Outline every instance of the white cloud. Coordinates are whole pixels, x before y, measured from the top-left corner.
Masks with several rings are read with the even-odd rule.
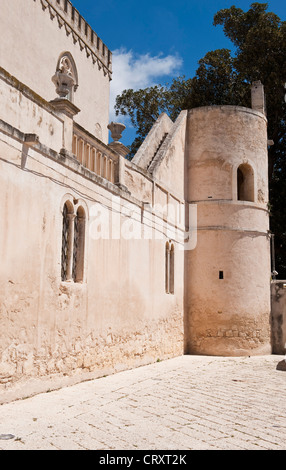
[[[121,94],[123,90],[130,88],[136,90],[156,85],[163,77],[174,76],[174,74],[178,72],[182,64],[182,60],[178,56],[174,55],[162,56],[163,55],[154,56],[150,56],[150,54],[136,55],[132,50],[128,51],[124,49],[118,49],[113,52],[113,78],[111,82],[110,101],[110,121],[116,119],[114,109],[115,99],[117,95]]]

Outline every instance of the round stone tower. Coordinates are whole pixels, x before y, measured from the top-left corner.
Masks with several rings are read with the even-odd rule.
[[[254,109],[232,106],[213,106],[189,110],[187,128],[186,169],[186,199],[189,203],[197,205],[197,244],[195,248],[185,252],[186,285],[185,290],[185,352],[191,354],[234,356],[262,354],[270,354],[270,279],[271,275],[268,200],[268,174],[267,121],[264,113]]]

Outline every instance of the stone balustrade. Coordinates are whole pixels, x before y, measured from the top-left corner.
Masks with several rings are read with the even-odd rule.
[[[74,127],[72,151],[79,163],[91,171],[112,183],[117,183],[117,169],[119,156],[101,142],[85,132],[85,131],[75,124]]]

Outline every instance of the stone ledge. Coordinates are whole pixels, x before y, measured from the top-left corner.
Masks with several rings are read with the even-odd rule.
[[[39,95],[26,85],[21,82],[15,77],[8,73],[5,69],[0,66],[0,78],[8,84],[23,94],[24,96],[32,101],[59,119],[55,112],[54,106]]]
[[[74,155],[65,149],[61,149],[59,153],[41,143],[35,134],[26,134],[15,128],[11,125],[0,119],[0,132],[16,140],[24,145],[27,145],[26,139],[34,141],[32,147],[34,151],[39,153],[45,157],[50,159],[64,166],[70,170],[104,188],[110,192],[142,208],[142,202],[131,195],[125,188],[121,188],[98,175],[81,165]]]
[[[188,110],[188,114],[191,114],[202,111],[203,112],[208,112],[218,110],[228,112],[241,112],[251,114],[261,118],[267,123],[267,119],[265,115],[262,113],[251,108],[243,107],[244,106],[226,105],[214,105],[210,106],[204,106],[195,108]]]

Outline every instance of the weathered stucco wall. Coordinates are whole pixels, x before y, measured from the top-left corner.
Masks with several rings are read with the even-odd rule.
[[[0,255],[1,259],[0,272],[0,384],[1,396],[16,390],[19,395],[36,389],[49,378],[66,381],[79,380],[88,373],[89,377],[103,375],[183,353],[183,271],[184,255],[174,227],[163,221],[161,215],[152,213],[152,207],[145,210],[141,201],[98,177],[98,184],[76,171],[77,166],[66,167],[63,156],[48,152],[48,148],[38,144],[28,150],[23,164],[23,135],[7,125],[1,135],[0,160]],[[81,283],[61,282],[62,212],[64,200],[70,200],[76,207],[83,207],[86,215],[84,278]],[[175,248],[175,295],[165,293],[165,245],[171,234]],[[98,210],[103,210],[108,224],[105,228],[98,224]],[[108,232],[111,226],[116,232]]]
[[[158,149],[163,141],[165,137],[170,131],[172,129],[173,123],[166,113],[162,113],[154,124],[138,150],[132,161],[142,169],[147,170]]]
[[[272,352],[275,354],[285,354],[286,348],[286,281],[281,280],[277,281],[273,281],[271,284],[271,293],[272,327]]]
[[[186,131],[186,124],[188,112],[186,111],[182,111],[172,126],[162,145],[150,166],[150,171],[153,177],[164,182],[165,185],[171,189],[178,199],[184,200],[184,191],[185,171],[185,153]]]
[[[64,144],[63,138],[64,126],[64,121],[57,115],[50,104],[38,96],[34,92],[17,80],[9,75],[4,69],[0,68],[0,87],[1,109],[1,119],[5,122],[24,133],[37,135],[42,144],[58,152],[63,148]]]
[[[95,377],[186,353],[220,355],[264,354],[270,352],[270,265],[268,203],[267,122],[263,114],[254,110],[230,106],[209,107],[181,112],[174,124],[165,113],[160,116],[132,162],[124,161],[125,147],[116,141],[108,146],[109,84],[111,77],[111,54],[68,0],[1,0],[0,85],[1,108],[0,133],[0,401],[11,395],[15,398],[87,378]],[[79,86],[74,95],[74,105],[64,99],[54,102],[56,92],[53,80],[59,58],[65,52],[70,53],[76,64]],[[272,284],[273,343],[280,354],[284,340],[284,294],[280,285]],[[70,229],[76,222],[81,226],[77,241],[80,247],[80,276],[67,281],[62,276],[62,245],[69,254],[69,269],[76,241]],[[238,170],[244,164],[244,176],[252,183],[246,199]],[[183,243],[191,228],[196,229],[195,244]],[[69,229],[63,231],[63,214],[66,201],[70,211],[67,217]],[[189,206],[196,207],[197,220],[188,220]],[[75,217],[79,208],[81,218]]]
[[[124,178],[124,182],[126,186],[133,196],[137,198],[142,200],[143,202],[152,204],[153,196],[153,183],[152,179],[149,175],[145,176],[143,171],[132,162],[126,161],[125,165]]]

